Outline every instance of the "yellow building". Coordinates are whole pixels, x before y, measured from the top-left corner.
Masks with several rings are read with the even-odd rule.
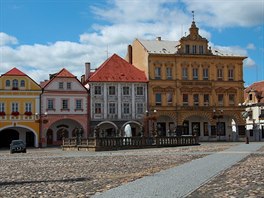
[[[144,40],[136,39],[132,44],[128,46],[127,60],[140,69],[145,71],[148,77],[149,82],[148,89],[148,113],[157,117],[153,120],[157,123],[149,125],[161,135],[167,136],[174,135],[191,135],[195,134],[200,136],[200,140],[208,141],[215,140],[227,140],[234,141],[245,137],[245,124],[241,114],[242,108],[237,105],[243,101],[243,92],[244,88],[243,73],[243,61],[246,57],[240,56],[228,55],[212,49],[208,46],[208,40],[199,35],[199,30],[193,20],[188,35],[181,38],[180,41],[168,41],[162,40],[160,36],[155,40]],[[234,122],[236,127],[232,127]]]
[[[36,119],[36,115],[35,114],[39,112],[40,104],[40,99],[41,89],[39,85],[33,80],[28,76],[16,68],[14,68],[2,75],[1,74],[0,81],[0,147],[8,147],[10,143],[13,139],[21,139],[29,146],[38,147],[39,141],[39,123]]]

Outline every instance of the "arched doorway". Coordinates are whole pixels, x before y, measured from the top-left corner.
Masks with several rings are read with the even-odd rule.
[[[26,143],[27,147],[34,147],[34,140],[35,136],[33,132],[29,131],[27,131],[26,134]]]
[[[3,147],[1,148],[5,147],[9,147],[12,140],[20,139],[19,138],[19,132],[13,129],[6,129],[2,131],[0,131],[0,148]]]

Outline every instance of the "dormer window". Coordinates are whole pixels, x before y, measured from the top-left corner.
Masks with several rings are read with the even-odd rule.
[[[6,87],[10,87],[10,80],[6,80]]]
[[[16,79],[14,79],[12,83],[13,83],[13,89],[16,90],[18,89],[18,80]]]
[[[192,48],[192,54],[196,54],[197,49],[196,45],[193,45]]]
[[[25,87],[25,82],[26,81],[22,80],[20,82],[20,87]]]
[[[204,49],[202,45],[200,45],[199,48],[199,54],[204,54]]]
[[[63,89],[63,82],[59,82],[59,89]]]
[[[250,101],[253,100],[253,95],[251,94],[249,94],[249,99]]]
[[[188,54],[190,53],[190,46],[189,45],[185,45],[185,53]]]

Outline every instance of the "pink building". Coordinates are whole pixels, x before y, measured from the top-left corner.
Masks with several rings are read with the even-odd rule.
[[[63,68],[60,72],[50,75],[50,80],[47,80],[41,83],[42,90],[41,99],[41,111],[39,115],[40,121],[40,128],[41,146],[45,147],[55,145],[61,145],[63,137],[67,138],[76,137],[77,133],[82,133],[82,137],[87,138],[89,131],[88,122],[89,106],[88,91],[75,76],[65,69]]]

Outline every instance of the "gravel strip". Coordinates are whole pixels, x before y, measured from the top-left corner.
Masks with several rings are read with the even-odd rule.
[[[188,196],[189,198],[220,197],[227,197],[232,198],[239,197],[264,198],[264,146],[258,151],[262,153],[252,154],[227,170],[223,172],[213,179],[192,193]]]

